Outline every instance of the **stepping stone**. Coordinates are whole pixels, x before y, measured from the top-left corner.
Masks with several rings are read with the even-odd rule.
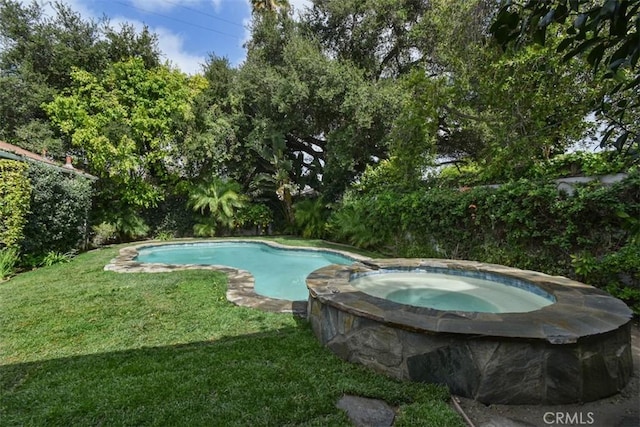
[[[516,420],[496,415],[493,415],[489,421],[480,425],[479,427],[536,427],[536,426],[527,422]]]
[[[394,409],[382,400],[366,398],[352,395],[344,395],[338,402],[336,406],[340,409],[344,410],[355,427],[388,427],[392,426],[395,417],[395,413]]]

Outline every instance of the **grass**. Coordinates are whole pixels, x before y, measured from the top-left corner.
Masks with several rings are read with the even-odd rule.
[[[234,306],[225,299],[226,278],[220,274],[202,271],[147,274],[121,274],[103,271],[104,265],[117,254],[117,247],[82,254],[70,262],[23,273],[0,285],[0,425],[45,425],[49,426],[88,425],[283,426],[287,425],[334,426],[349,425],[346,415],[334,406],[344,393],[384,399],[400,409],[396,425],[462,426],[461,420],[448,406],[448,391],[440,386],[399,382],[374,373],[366,368],[341,361],[316,341],[306,321],[289,315],[269,313]]]

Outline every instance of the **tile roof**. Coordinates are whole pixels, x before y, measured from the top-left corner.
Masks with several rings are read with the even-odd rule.
[[[55,162],[47,158],[32,152],[11,144],[1,141],[0,142],[0,150],[18,155],[19,156],[28,158],[34,160],[58,166]]]
[[[65,165],[62,165],[46,157],[0,140],[0,158],[3,151],[4,152],[20,157],[25,160],[29,160],[44,163],[63,170],[92,179],[97,179],[96,177],[74,167],[70,162]]]

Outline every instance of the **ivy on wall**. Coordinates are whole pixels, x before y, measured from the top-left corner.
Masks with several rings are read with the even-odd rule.
[[[32,190],[27,174],[28,166],[24,163],[12,160],[0,159],[0,248],[5,247],[17,247],[23,239],[23,231],[26,223],[30,205],[30,198]]]

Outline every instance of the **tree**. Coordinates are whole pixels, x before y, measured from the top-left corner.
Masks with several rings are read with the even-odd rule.
[[[102,69],[106,63],[101,52],[98,27],[95,23],[82,21],[80,17],[60,2],[53,5],[57,16],[47,19],[41,6],[34,2],[27,6],[22,6],[20,2],[8,0],[0,0],[0,81],[0,138],[17,143],[26,148],[36,150],[15,138],[18,130],[33,121],[44,123],[48,120],[40,105],[52,100],[56,93],[70,83],[69,72],[71,66],[85,66],[91,69]]]
[[[554,45],[560,42],[559,38],[550,39],[547,48],[536,47],[504,54],[487,34],[491,16],[497,11],[496,6],[484,0],[467,1],[462,4],[441,0],[433,0],[419,25],[432,30],[434,36],[429,46],[416,45],[429,59],[421,66],[400,78],[410,95],[394,125],[392,154],[399,159],[398,166],[405,170],[404,177],[412,173],[420,178],[425,172],[419,169],[432,159],[434,152],[440,157],[438,161],[459,163],[469,159],[485,166],[490,179],[518,178],[532,163],[562,152],[590,130],[587,116],[593,107],[596,89],[584,64],[577,62],[568,67],[562,66],[560,57],[554,53]]]
[[[110,26],[108,20],[102,24],[102,31],[107,40],[106,51],[106,56],[110,62],[117,62],[131,58],[139,58],[143,60],[146,68],[150,69],[160,65],[160,51],[158,45],[158,36],[150,32],[148,27],[145,25],[139,34],[132,25],[126,23],[120,25],[119,31]]]
[[[549,33],[562,32],[562,40],[555,50],[564,53],[565,61],[584,55],[595,73],[599,71],[602,78],[615,80],[603,97],[597,111],[608,123],[608,128],[603,137],[601,146],[614,146],[619,152],[636,161],[640,159],[640,78],[638,63],[640,56],[640,3],[634,0],[605,0],[600,5],[590,0],[547,0],[543,1],[508,1],[500,10],[491,28],[492,33],[505,49],[514,42],[518,45],[534,42],[544,45],[547,41]]]
[[[290,6],[288,0],[251,0],[252,9],[254,13],[274,13],[280,10],[288,10]]]
[[[386,155],[390,125],[399,105],[395,86],[386,83],[367,80],[363,72],[350,62],[333,59],[323,52],[318,41],[310,37],[288,17],[280,15],[275,23],[262,20],[254,21],[254,38],[250,44],[247,60],[238,74],[238,83],[246,119],[245,143],[254,148],[256,173],[282,174],[282,168],[274,168],[271,154],[264,156],[265,149],[273,151],[280,144],[284,144],[280,164],[291,164],[288,174],[290,183],[302,189],[308,186],[315,190],[327,193],[327,200],[335,200],[356,176],[362,173],[367,165]]]
[[[0,0],[0,138],[37,152],[46,147],[50,155],[63,157],[71,149],[53,133],[42,105],[51,102],[56,95],[72,84],[71,72],[74,66],[98,75],[108,68],[108,64],[132,57],[141,57],[148,67],[159,65],[159,53],[156,36],[150,33],[146,28],[138,35],[131,26],[123,26],[118,30],[112,29],[106,21],[96,22],[84,19],[62,2],[53,2],[54,16],[48,17],[39,3],[33,2],[27,5],[11,0]],[[47,144],[39,144],[43,140],[48,140]]]
[[[454,101],[446,106],[447,124],[474,130],[476,134],[484,135],[485,141],[476,153],[475,160],[486,166],[488,174],[499,180],[518,178],[535,163],[563,153],[588,133],[592,126],[587,118],[596,101],[597,87],[592,84],[592,79],[583,63],[577,62],[568,67],[563,66],[560,56],[554,54],[553,43],[546,47],[532,47],[501,56],[491,52],[493,59],[472,70],[459,74],[460,81],[468,81],[476,94],[475,100],[462,93],[454,94]]]
[[[193,120],[179,122],[180,129],[176,135],[179,158],[180,175],[184,178],[195,181],[202,177],[213,176],[227,176],[233,179],[243,181],[251,165],[239,139],[239,128],[244,121],[244,114],[241,109],[241,102],[235,88],[237,70],[231,67],[228,60],[211,55],[203,66],[203,76],[208,85],[193,99]]]
[[[0,0],[0,39],[4,48],[0,52],[0,67],[4,72],[15,73],[23,70],[38,74],[47,85],[59,90],[71,84],[70,72],[71,66],[81,66],[90,71],[103,70],[107,63],[103,48],[103,43],[100,39],[101,34],[97,23],[83,20],[81,16],[64,3],[58,2],[52,3],[56,15],[48,18],[39,3],[34,2],[27,6],[22,6],[21,2],[9,0]]]
[[[397,76],[408,72],[412,68],[428,61],[428,50],[423,49],[430,45],[433,37],[428,25],[424,23],[424,16],[431,8],[431,2],[411,0],[328,0],[314,2],[312,9],[303,17],[308,33],[318,37],[326,53],[337,59],[351,62],[365,72],[366,77],[374,79]]]
[[[88,171],[101,178],[99,200],[103,215],[130,214],[140,209],[153,206],[164,197],[164,187],[178,168],[176,164],[178,150],[176,138],[180,122],[193,119],[192,101],[207,85],[201,77],[189,77],[178,71],[162,66],[150,70],[146,69],[142,59],[131,59],[111,65],[100,77],[78,68],[72,72],[73,85],[66,94],[58,96],[45,107],[53,122],[70,140],[74,148],[82,153]]]

